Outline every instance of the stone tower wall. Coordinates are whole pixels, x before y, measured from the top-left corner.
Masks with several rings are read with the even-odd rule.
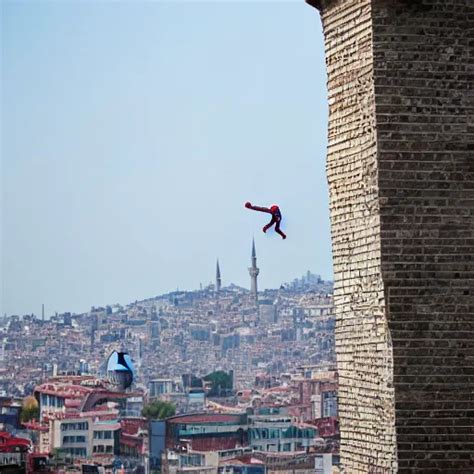
[[[341,459],[345,473],[370,472],[474,472],[474,275],[472,261],[474,253],[474,4],[473,0],[307,0],[321,11],[325,41],[328,80],[329,120],[327,170],[330,193],[331,227],[335,278],[336,344],[340,381]]]
[[[388,320],[393,344],[398,460],[400,471],[411,472],[415,469],[444,472],[474,472],[474,117],[474,2],[470,0],[427,0],[421,1],[373,0],[374,66],[379,194],[381,230],[382,275],[385,287]]]
[[[385,294],[381,273],[381,251],[376,130],[371,0],[345,0],[333,3],[322,15],[325,39],[328,80],[329,120],[327,168],[330,196],[331,226],[335,280],[336,333],[336,348],[339,376],[339,414],[341,421],[341,456],[348,473],[367,472],[368,466],[391,472],[396,460],[392,352],[386,316]]]

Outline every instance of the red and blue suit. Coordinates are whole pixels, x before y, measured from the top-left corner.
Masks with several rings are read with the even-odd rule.
[[[286,239],[286,234],[280,229],[280,225],[282,218],[280,209],[277,205],[273,205],[269,208],[256,206],[252,205],[250,202],[246,202],[245,205],[246,208],[261,212],[269,213],[272,217],[270,222],[263,227],[263,231],[265,234],[267,230],[275,224],[275,231],[284,239]]]

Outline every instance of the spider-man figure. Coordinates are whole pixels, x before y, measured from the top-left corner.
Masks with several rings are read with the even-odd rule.
[[[280,229],[280,225],[282,218],[280,210],[277,205],[273,205],[269,208],[264,207],[254,206],[249,202],[246,202],[245,205],[246,208],[251,209],[257,211],[268,213],[272,215],[272,219],[268,224],[263,227],[264,234],[269,228],[275,224],[275,231],[284,239],[286,239],[286,234]]]

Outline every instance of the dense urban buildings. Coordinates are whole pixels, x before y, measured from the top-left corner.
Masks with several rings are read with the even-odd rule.
[[[0,324],[0,422],[5,430],[15,430],[31,443],[34,458],[22,457],[22,466],[32,470],[34,462],[53,472],[91,464],[86,469],[103,468],[105,473],[119,468],[126,472],[177,471],[236,472],[278,471],[298,466],[298,472],[331,472],[328,466],[337,465],[339,440],[337,404],[338,379],[335,364],[332,284],[309,272],[302,277],[273,290],[258,291],[257,253],[254,242],[252,246],[249,290],[233,285],[223,286],[219,261],[216,266],[215,283],[196,291],[178,291],[122,306],[117,304],[91,310],[85,314],[63,313],[48,318],[32,315],[4,317]],[[25,396],[37,403],[37,412],[30,416],[25,408]],[[160,406],[173,407],[164,416],[159,415]]]

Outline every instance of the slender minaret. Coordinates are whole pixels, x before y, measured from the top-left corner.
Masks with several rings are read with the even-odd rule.
[[[216,292],[219,292],[221,288],[221,276],[219,264],[219,260],[217,258],[216,273]]]
[[[44,304],[42,304],[42,322],[44,322],[45,318],[45,311]]]
[[[252,266],[248,268],[251,279],[251,293],[256,303],[258,300],[257,277],[260,271],[258,267],[257,266],[257,261],[254,238],[252,244]]]

